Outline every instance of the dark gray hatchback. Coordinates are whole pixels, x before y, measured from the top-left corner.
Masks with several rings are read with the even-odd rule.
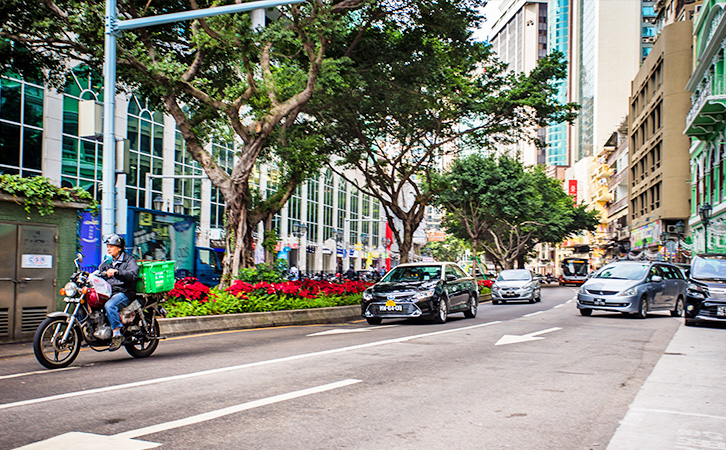
[[[680,269],[672,264],[646,261],[617,261],[606,265],[593,274],[589,280],[583,284],[578,293],[577,307],[583,316],[590,316],[593,310],[613,311],[628,314],[633,313],[639,318],[645,318],[650,311],[669,310],[672,316],[679,317],[683,314],[686,291],[686,280]]]

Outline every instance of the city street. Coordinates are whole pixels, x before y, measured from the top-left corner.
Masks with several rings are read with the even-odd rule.
[[[165,449],[342,449],[605,449],[642,386],[683,321],[659,312],[642,321],[619,314],[596,313],[591,317],[581,317],[574,303],[575,287],[543,286],[541,304],[481,305],[476,319],[465,319],[458,313],[442,326],[424,322],[385,321],[379,326],[369,326],[363,321],[343,324],[248,330],[176,338],[163,341],[154,355],[146,360],[134,360],[124,352],[97,353],[85,348],[70,369],[45,371],[31,355],[7,358],[0,365],[0,422],[4,424],[0,447],[8,449],[35,443],[31,448],[91,448],[142,449],[158,446]]]

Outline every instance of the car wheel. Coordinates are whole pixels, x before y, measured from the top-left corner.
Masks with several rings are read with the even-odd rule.
[[[580,314],[583,316],[591,316],[592,314],[592,310],[590,309],[579,309]]]
[[[478,304],[478,302],[476,296],[470,294],[467,311],[466,309],[464,312],[464,316],[467,318],[475,318],[477,314]]]
[[[435,319],[435,322],[441,324],[445,323],[448,317],[448,306],[446,301],[447,300],[443,298],[439,301],[438,312],[438,313]]]
[[[538,292],[537,298],[536,300],[537,302],[541,302],[541,292],[542,291]]]
[[[371,325],[377,325],[381,324],[382,320],[381,318],[375,317],[368,317],[370,318],[366,318],[367,323]]]
[[[642,297],[641,300],[638,312],[636,313],[636,317],[639,319],[644,319],[647,317],[648,309],[648,302],[647,297]]]
[[[685,321],[685,326],[696,326],[697,324],[695,320],[686,318]]]
[[[492,304],[497,305],[499,304],[499,301],[495,300],[492,300]]]
[[[678,296],[678,298],[675,305],[673,310],[670,311],[671,316],[674,317],[681,317],[683,313],[684,309],[684,303],[682,298]]]
[[[528,302],[530,303],[534,303],[536,302],[536,298],[534,294],[535,293],[533,293],[531,298],[530,298]]]

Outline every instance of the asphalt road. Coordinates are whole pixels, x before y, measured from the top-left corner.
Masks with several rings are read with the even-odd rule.
[[[580,317],[573,300],[575,288],[545,286],[540,304],[481,305],[477,319],[464,319],[461,314],[452,315],[446,324],[385,320],[381,326],[369,326],[363,321],[341,324],[248,330],[182,337],[163,341],[152,358],[134,360],[123,351],[98,353],[85,349],[69,370],[45,371],[31,355],[0,360],[0,450],[32,444],[29,448],[92,448],[137,449],[159,447],[170,449],[604,449],[682,320],[659,312],[642,321],[617,314],[596,313],[591,317]]]

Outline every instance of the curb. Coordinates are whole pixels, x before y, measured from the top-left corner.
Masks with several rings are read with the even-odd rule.
[[[305,309],[233,314],[209,316],[200,316],[177,318],[159,318],[160,332],[162,336],[170,337],[208,332],[226,331],[233,330],[272,327],[344,322],[361,318],[361,305],[351,305],[349,306]]]

